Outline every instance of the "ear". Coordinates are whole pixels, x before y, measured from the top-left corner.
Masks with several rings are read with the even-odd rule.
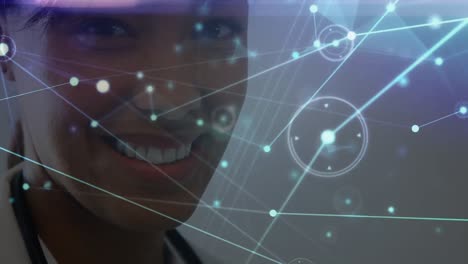
[[[0,58],[0,65],[1,73],[4,75],[7,80],[11,81],[15,81],[15,77],[12,68],[13,70],[13,63],[9,60]],[[3,36],[8,36],[7,22],[5,16],[0,15],[0,44],[4,44],[8,45],[9,43],[8,38],[7,38]]]

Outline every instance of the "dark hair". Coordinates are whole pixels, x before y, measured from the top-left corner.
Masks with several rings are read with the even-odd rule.
[[[2,15],[6,15],[8,11],[13,9],[13,8],[17,6],[17,4],[15,0],[2,0],[0,4],[0,14]]]

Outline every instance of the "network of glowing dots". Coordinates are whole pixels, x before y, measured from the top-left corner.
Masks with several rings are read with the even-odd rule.
[[[95,120],[92,120],[90,125],[91,125],[92,128],[97,128],[99,126],[99,122]]]
[[[177,43],[174,47],[174,49],[175,53],[180,54],[183,50],[183,49],[182,45],[178,44]]]
[[[151,113],[150,120],[154,122],[155,121],[157,121],[158,117],[157,115],[153,113],[152,115]]]
[[[215,200],[213,203],[213,207],[216,208],[220,208],[221,206],[221,202],[219,200]]]
[[[316,4],[312,4],[309,8],[309,11],[313,14],[317,13],[318,11],[319,10],[317,5]]]
[[[69,81],[69,84],[73,87],[74,87],[78,86],[80,81],[79,78],[75,77],[71,77]]]
[[[270,210],[269,214],[271,217],[275,217],[279,214],[278,213],[276,210],[272,209],[273,210]]]
[[[391,206],[390,207],[389,206],[387,210],[388,212],[388,213],[393,215],[393,213],[394,215],[396,211],[395,207]]]
[[[439,15],[434,15],[429,18],[430,27],[433,29],[439,29],[441,27],[442,19]]]
[[[386,7],[387,12],[395,12],[396,8],[396,7],[395,3],[388,3]]]
[[[339,40],[333,40],[332,43],[333,47],[339,47],[340,43]]]
[[[418,133],[420,130],[420,126],[416,125],[413,125],[411,128],[412,132],[414,133]]]
[[[330,145],[334,143],[335,143],[336,139],[336,135],[334,131],[330,130],[325,130],[321,135],[321,140],[324,145]]]
[[[47,190],[51,190],[52,188],[52,183],[51,181],[47,181],[43,184],[43,188]]]
[[[136,75],[137,79],[142,80],[144,77],[144,73],[140,71],[138,71]]]
[[[28,191],[30,189],[30,185],[28,183],[24,183],[22,186],[22,187],[24,191]]]
[[[439,57],[437,57],[434,61],[435,65],[437,66],[441,66],[445,63],[444,62],[443,58]]]
[[[197,32],[201,32],[204,28],[204,26],[201,22],[197,22],[194,27]]]
[[[220,164],[221,167],[225,169],[229,166],[229,165],[228,161],[224,160],[222,160]]]
[[[108,81],[104,80],[101,80],[97,82],[96,87],[97,91],[102,94],[108,93],[110,90],[110,83]]]
[[[349,40],[353,41],[357,38],[357,34],[353,31],[349,31],[351,32],[348,32],[347,37]]]
[[[204,126],[205,123],[203,119],[200,118],[196,120],[196,122],[197,126],[201,127]]]
[[[300,53],[296,51],[294,51],[291,56],[292,56],[293,59],[298,59],[300,57]]]
[[[154,86],[152,85],[148,85],[146,88],[146,92],[150,94],[154,92]]]
[[[175,87],[175,85],[173,81],[169,81],[168,80],[167,85],[168,90],[173,90]]]
[[[352,200],[350,198],[346,198],[345,200],[345,204],[347,205],[351,205],[352,204]]]
[[[318,49],[319,48],[321,47],[321,43],[320,40],[316,40],[313,42],[313,46]]]
[[[272,152],[271,151],[271,146],[267,145],[263,147],[263,151],[266,153]]]
[[[459,113],[463,115],[464,115],[468,114],[468,107],[466,106],[461,106],[459,110]]]
[[[8,45],[9,44],[4,43],[0,43],[0,56],[7,56],[8,52],[10,51],[10,49]]]
[[[407,76],[403,76],[405,77],[400,78],[398,83],[400,87],[406,88],[406,86],[407,88],[410,82]]]

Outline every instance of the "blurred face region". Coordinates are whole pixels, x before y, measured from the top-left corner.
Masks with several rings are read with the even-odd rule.
[[[52,188],[64,191],[70,199],[103,220],[129,229],[146,230],[156,227],[171,228],[176,223],[165,217],[142,209],[90,187],[96,186],[128,199],[183,222],[191,215],[211,178],[225,150],[242,105],[245,84],[230,85],[246,78],[248,64],[243,54],[246,50],[247,4],[242,1],[214,1],[210,4],[193,1],[155,1],[148,3],[122,1],[88,1],[87,5],[78,5],[79,1],[46,1],[42,4],[21,6],[7,17],[7,33],[16,44],[16,55],[8,64],[11,70],[8,81],[18,94],[35,92],[27,96],[18,97],[15,102],[18,106],[24,137],[26,156],[74,177],[81,182],[50,171],[27,165],[26,178],[34,185],[52,184]]]

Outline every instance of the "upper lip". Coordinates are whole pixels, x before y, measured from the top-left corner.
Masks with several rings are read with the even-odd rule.
[[[98,136],[111,137],[119,139],[125,142],[147,144],[151,145],[152,142],[172,142],[177,145],[184,144],[190,144],[203,134],[207,133],[206,124],[202,127],[196,126],[193,121],[191,123],[179,121],[163,122],[156,121],[155,125],[146,124],[129,120],[122,123],[121,122],[111,123],[106,126],[106,124],[101,124],[104,129],[99,129]]]

